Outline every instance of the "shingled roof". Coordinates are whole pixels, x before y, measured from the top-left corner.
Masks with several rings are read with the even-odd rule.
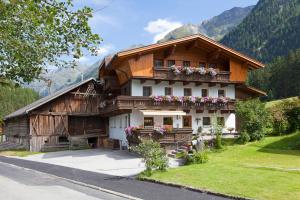
[[[4,117],[4,121],[5,120],[16,117],[25,115],[27,114],[31,111],[59,97],[73,90],[82,85],[91,81],[97,81],[93,78],[89,78],[89,79],[83,81],[69,86],[58,91],[54,93],[40,99],[24,107],[19,109],[12,113]]]

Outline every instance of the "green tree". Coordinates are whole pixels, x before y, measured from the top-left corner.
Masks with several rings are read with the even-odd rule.
[[[90,52],[91,55],[95,55],[97,47],[101,40],[98,34],[93,34],[87,20],[92,17],[92,9],[87,7],[76,10],[73,5],[72,0],[61,1],[53,0],[0,0],[0,80],[6,79],[18,82],[29,82],[38,77],[47,66],[54,65],[59,67],[72,66],[76,65],[76,59],[83,55],[83,52]]]
[[[247,133],[250,137],[250,141],[260,140],[264,137],[267,126],[269,123],[269,118],[270,120],[269,114],[266,110],[265,108],[265,104],[261,102],[257,99],[253,99],[253,100],[242,101],[238,101],[236,105],[236,112],[237,116],[240,121],[241,125],[241,132]]]
[[[39,95],[34,91],[32,89],[19,87],[9,83],[7,84],[0,84],[0,125],[2,122],[2,120],[4,116],[14,111],[31,103],[39,98]]]

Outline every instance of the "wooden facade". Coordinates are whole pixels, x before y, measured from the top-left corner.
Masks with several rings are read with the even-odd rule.
[[[8,118],[5,121],[4,132],[7,137],[7,140],[23,144],[28,149],[32,151],[44,151],[64,147],[70,148],[69,147],[81,145],[86,145],[90,142],[93,147],[97,147],[103,144],[103,139],[108,137],[106,128],[107,124],[107,120],[100,118],[98,106],[100,101],[102,88],[93,80],[89,80],[75,88],[63,93],[48,101],[49,97],[46,97],[45,102],[28,112],[20,116]]]

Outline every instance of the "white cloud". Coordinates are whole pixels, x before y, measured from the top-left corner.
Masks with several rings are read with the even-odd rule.
[[[115,49],[113,45],[109,44],[105,45],[101,45],[97,50],[96,49],[97,55],[102,56],[104,56],[110,53]]]
[[[148,22],[147,26],[143,29],[146,31],[150,33],[150,34],[154,34],[153,42],[156,42],[161,39],[168,33],[173,30],[183,25],[181,24],[183,23],[176,21],[171,21],[167,19],[156,19],[158,20]]]

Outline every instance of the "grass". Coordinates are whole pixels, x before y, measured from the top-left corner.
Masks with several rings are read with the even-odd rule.
[[[216,152],[210,152],[208,163],[197,165],[192,165],[171,169],[166,172],[156,172],[149,178],[161,181],[174,183],[217,192],[238,196],[259,199],[268,199],[277,200],[286,199],[293,200],[300,199],[300,148],[299,144],[300,138],[300,132],[287,136],[265,138],[263,141],[251,143],[244,145],[235,145],[227,146],[224,151]]]
[[[289,98],[277,100],[270,101],[266,103],[266,108],[269,108],[280,104],[286,102],[292,102],[299,101],[299,97],[293,97]]]
[[[0,156],[10,156],[25,157],[31,155],[39,154],[41,152],[32,152],[24,150],[9,150],[5,151],[0,151]]]

